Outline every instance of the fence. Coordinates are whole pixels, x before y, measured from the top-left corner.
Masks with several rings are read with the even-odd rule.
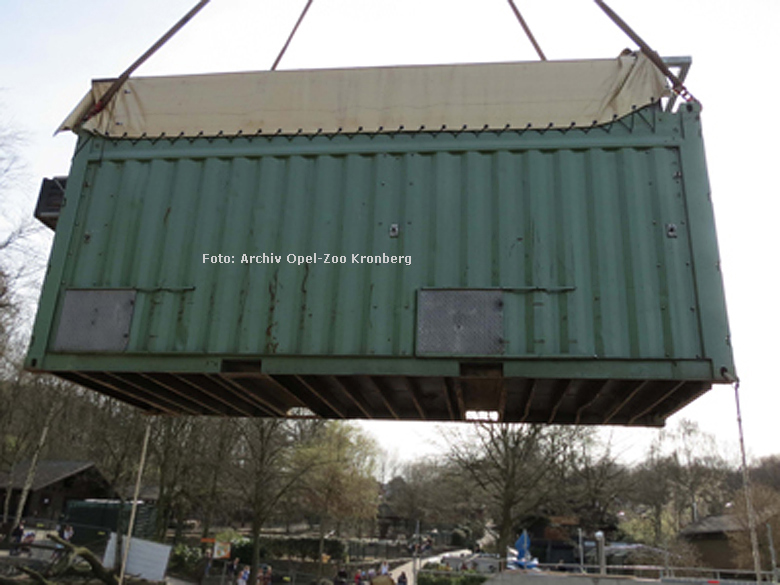
[[[739,569],[722,569],[698,567],[677,567],[653,565],[607,565],[604,570],[604,574],[614,577],[634,577],[659,580],[665,583],[716,583],[720,582],[739,583],[756,583],[756,571]],[[538,564],[539,570],[547,572],[576,573],[587,575],[601,575],[601,568],[597,565],[586,565],[558,563],[556,564]],[[493,578],[499,580],[511,580],[512,571],[506,571],[506,561],[502,559],[496,559],[497,567]],[[458,570],[444,571],[422,569],[419,573],[443,577],[454,577],[464,573]],[[780,572],[761,571],[761,582],[774,583],[780,582]],[[502,579],[503,574],[506,578]]]
[[[395,541],[383,540],[349,540],[347,543],[347,552],[350,559],[393,559],[410,555],[410,551],[407,545]]]
[[[56,534],[61,522],[47,518],[29,518],[24,518],[25,533],[34,533],[34,540],[26,544],[30,551],[37,551],[34,556],[50,556],[55,548],[55,544],[47,538],[47,534]],[[87,548],[99,556],[103,554],[111,531],[109,528],[65,521],[74,528],[73,543]],[[12,550],[17,546],[11,543],[0,543],[0,550]]]

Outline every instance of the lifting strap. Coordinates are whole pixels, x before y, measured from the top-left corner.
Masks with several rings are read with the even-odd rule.
[[[507,0],[521,26],[525,32],[536,51],[542,61],[546,61],[547,59],[541,48],[535,38],[525,20],[516,6],[513,0]]]
[[[308,0],[299,18],[287,39],[279,54],[273,64],[271,70],[275,71],[292,40],[310,7],[314,0]]]
[[[134,71],[148,59],[201,10],[211,0],[200,0],[197,4],[140,57],[115,80],[84,117],[82,124],[103,110],[109,102]],[[599,6],[633,41],[637,43],[642,51],[673,84],[673,91],[689,102],[699,103],[697,99],[690,94],[681,81],[669,68],[655,51],[640,37],[609,7],[601,0],[594,0]],[[545,55],[513,0],[507,0],[517,19],[533,46],[542,61],[548,60]],[[307,0],[303,10],[280,52],[270,70],[276,70],[291,42],[314,0]]]
[[[526,22],[513,0],[507,0],[516,17],[535,49],[541,60],[546,61],[547,59],[545,55]],[[310,7],[314,0],[308,0],[299,18],[289,36],[286,42],[273,64],[270,70],[276,70],[278,65],[286,51]]]
[[[622,30],[639,46],[641,50],[653,63],[672,83],[672,90],[687,102],[694,102],[701,105],[699,101],[689,92],[677,75],[673,73],[658,54],[624,21],[602,0],[595,0],[596,4],[609,16],[618,27]]]
[[[132,73],[150,57],[197,14],[211,0],[200,0],[200,2],[194,7],[170,29],[151,47],[118,77],[95,104],[83,119],[82,124],[98,113],[102,111],[121,86],[125,83]]]

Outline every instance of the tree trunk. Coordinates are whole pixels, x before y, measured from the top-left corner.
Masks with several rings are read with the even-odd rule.
[[[12,478],[16,465],[15,461],[11,466],[8,477],[8,481],[6,487],[6,492],[4,501],[3,516],[3,524],[6,524],[8,522],[8,518],[10,514],[10,505],[13,492],[12,485]]]
[[[157,504],[157,508],[158,512],[155,521],[155,540],[162,543],[165,542],[165,539],[172,515],[171,507],[171,502],[166,490],[162,487],[162,483],[161,481],[160,494]]]
[[[21,521],[25,504],[33,483],[38,460],[39,456],[45,445],[48,433],[56,412],[56,403],[52,403],[46,416],[38,442],[35,448],[18,504],[13,526],[18,526]]]
[[[260,555],[260,535],[261,527],[260,520],[255,516],[252,521],[252,526],[251,530],[252,536],[252,553],[249,584],[253,585],[257,583],[257,579],[259,567]]]
[[[160,433],[161,437],[160,442],[161,443],[158,467],[159,479],[159,494],[157,508],[160,513],[156,516],[155,539],[160,542],[164,542],[172,505],[172,500],[167,480],[168,474],[169,462],[166,453],[165,433],[166,429],[164,425],[168,424],[168,419],[164,419]]]
[[[233,422],[228,419],[222,419],[218,430],[219,434],[219,439],[216,446],[217,450],[211,471],[211,483],[209,487],[209,495],[206,500],[206,511],[203,530],[203,537],[207,539],[215,514],[215,504],[218,500],[219,480],[223,474],[224,467],[227,461],[233,436],[231,433]]]
[[[213,519],[214,506],[214,502],[217,501],[218,481],[221,470],[221,466],[217,465],[213,472],[211,484],[209,490],[209,494],[207,498],[206,513],[204,518],[202,538],[208,538],[208,534],[210,530]]]
[[[168,528],[174,521],[175,516],[172,503],[170,501],[170,497],[164,506],[160,506],[160,516],[162,516],[162,522],[160,523],[159,515],[157,520],[158,524],[156,528],[156,540],[161,543],[165,542],[167,536]]]
[[[663,506],[656,504],[654,507],[654,545],[657,546],[661,543],[662,537],[662,524]]]
[[[325,518],[321,516],[319,526],[319,552],[318,565],[317,578],[318,582],[322,579],[323,575],[325,546],[324,547],[325,533]]]
[[[505,500],[502,504],[502,508],[498,540],[497,545],[497,553],[501,556],[505,555],[506,549],[511,543],[513,534],[512,533],[513,528],[512,513],[511,514],[512,507],[510,502],[506,501],[509,498],[505,498]]]
[[[174,510],[173,515],[175,524],[174,539],[173,544],[178,544],[184,541],[184,536],[183,532],[184,526],[184,513],[182,509],[180,504],[176,504]]]
[[[119,511],[117,518],[116,535],[116,544],[114,554],[114,567],[118,568],[122,566],[122,555],[124,548],[124,539],[127,527],[124,521],[124,504],[126,503],[124,498],[120,498]]]

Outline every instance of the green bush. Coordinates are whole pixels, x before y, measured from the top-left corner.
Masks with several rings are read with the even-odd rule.
[[[417,577],[417,585],[456,585],[455,580],[451,576],[439,575],[431,573],[426,573],[420,572]]]
[[[182,575],[191,576],[196,576],[201,562],[202,556],[200,547],[193,547],[182,544],[176,544],[171,553],[168,567],[171,572]]]
[[[453,530],[450,538],[452,546],[459,547],[465,547],[471,545],[471,532],[468,528],[464,527],[458,527]]]
[[[253,546],[251,541],[247,539],[242,540],[234,543],[232,543],[231,549],[231,559],[236,558],[240,558],[242,564],[247,564],[251,563]],[[261,541],[260,552],[260,559],[264,558],[269,555],[265,545],[265,543]]]
[[[334,560],[341,561],[345,559],[347,552],[347,545],[343,540],[331,539],[329,540],[325,540],[325,552]]]
[[[319,557],[319,539],[315,538],[261,538],[260,547],[260,558],[268,560],[286,558],[317,561]],[[342,561],[346,557],[347,547],[343,541],[334,539],[326,539],[324,543],[324,552],[335,561]],[[232,544],[231,558],[239,557],[242,562],[250,563],[252,556],[252,542],[248,540],[243,540]]]
[[[237,543],[241,541],[246,540],[238,531],[232,528],[228,528],[215,535],[216,541],[221,542],[226,542]]]
[[[459,579],[458,585],[480,585],[485,582],[488,578],[487,576],[478,574],[465,574]]]
[[[484,575],[469,573],[471,574],[461,574],[455,573],[449,575],[421,572],[418,576],[418,585],[480,585],[486,581],[488,577]]]

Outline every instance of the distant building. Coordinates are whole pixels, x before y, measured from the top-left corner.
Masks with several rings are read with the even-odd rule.
[[[742,532],[745,528],[737,516],[731,515],[720,515],[707,517],[689,525],[680,532],[681,536],[695,547],[701,557],[703,566],[721,569],[733,569],[737,568],[735,553],[729,543],[729,533]]]
[[[27,518],[58,520],[65,513],[68,501],[101,498],[116,498],[116,493],[92,461],[38,461],[31,489],[24,507],[23,516]],[[10,512],[15,512],[30,466],[30,461],[18,464],[11,475],[7,472],[0,472],[0,501],[4,501],[8,488],[12,491]]]

